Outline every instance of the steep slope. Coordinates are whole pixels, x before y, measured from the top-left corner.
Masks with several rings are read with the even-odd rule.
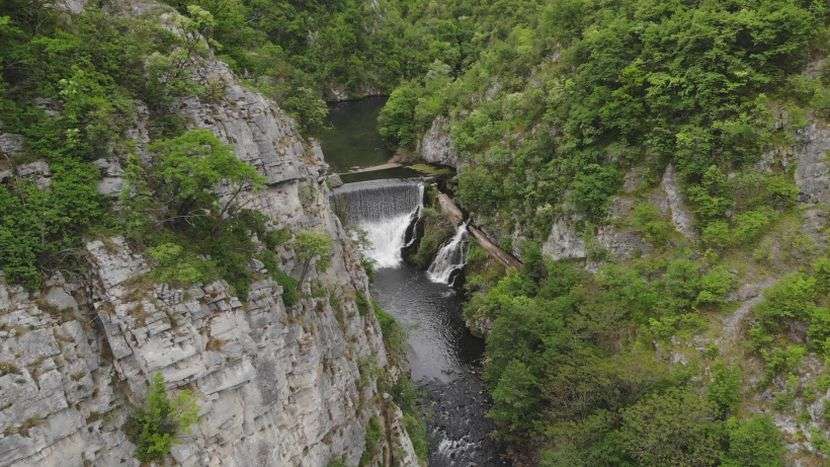
[[[397,407],[379,390],[378,375],[390,368],[377,322],[373,314],[359,311],[355,296],[368,296],[367,279],[358,258],[330,207],[324,182],[327,168],[318,145],[302,139],[293,121],[273,102],[241,85],[224,64],[208,55],[194,71],[202,82],[222,82],[223,96],[207,102],[194,97],[181,100],[177,112],[190,128],[207,128],[233,147],[237,157],[253,165],[265,178],[264,189],[243,193],[244,205],[266,215],[270,227],[297,231],[313,229],[333,238],[330,266],[324,271],[301,261],[290,245],[279,246],[277,267],[305,279],[299,289],[299,299],[288,303],[283,288],[260,261],[252,261],[255,277],[246,298],[240,298],[224,280],[178,288],[153,281],[150,261],[119,236],[87,240],[84,254],[88,267],[83,276],[67,280],[56,272],[41,291],[34,292],[3,282],[0,294],[0,465],[138,465],[123,426],[144,398],[150,376],[161,373],[169,389],[191,389],[197,398],[200,421],[171,451],[172,460],[181,465],[323,465],[340,459],[348,464],[415,465],[417,461]],[[104,171],[100,190],[114,196],[123,183],[125,159],[115,156],[95,163]],[[164,24],[177,14],[150,2],[120,2],[111,14],[152,15]],[[147,150],[149,117],[138,104],[138,124],[128,131],[145,163],[150,159]],[[380,437],[367,436],[368,426],[380,427]],[[12,176],[25,177],[18,166]],[[83,6],[80,2],[72,10],[79,13]]]

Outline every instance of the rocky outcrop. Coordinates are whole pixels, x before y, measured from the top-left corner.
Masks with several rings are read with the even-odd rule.
[[[169,460],[181,465],[281,466],[285,465],[324,466],[336,458],[355,466],[363,455],[366,428],[371,418],[383,419],[384,435],[374,464],[415,465],[417,461],[397,407],[379,393],[376,377],[388,364],[378,324],[372,314],[360,315],[355,298],[358,293],[368,295],[368,282],[356,252],[329,206],[325,178],[327,168],[320,147],[301,138],[295,124],[275,103],[241,85],[222,62],[209,58],[197,73],[204,79],[224,81],[226,93],[217,103],[186,99],[177,109],[191,127],[208,128],[234,147],[238,156],[256,167],[267,178],[266,188],[244,194],[244,206],[264,213],[272,226],[293,230],[314,229],[326,232],[335,241],[329,268],[318,271],[312,266],[301,288],[301,299],[290,307],[282,300],[282,289],[260,262],[250,265],[258,273],[247,299],[241,300],[224,281],[179,288],[153,282],[146,259],[120,238],[91,239],[86,246],[89,269],[85,275],[69,281],[57,276],[38,294],[0,282],[0,465],[140,465],[122,428],[134,405],[143,402],[149,378],[159,372],[172,392],[182,387],[192,390],[200,405],[199,420],[193,431],[174,447]],[[104,176],[98,190],[111,197],[120,191],[122,166],[117,155],[94,162]],[[302,268],[290,247],[279,249],[280,267],[296,276]],[[146,162],[146,121],[138,117],[139,125],[127,135],[135,139],[140,157]],[[133,7],[133,12],[147,12],[148,2]]]
[[[430,128],[422,138],[417,151],[422,159],[431,163],[458,168],[459,164],[458,154],[453,143],[449,133],[449,121],[446,117],[440,116],[434,119]]]
[[[693,240],[696,238],[696,232],[694,228],[694,222],[692,214],[686,205],[684,196],[678,183],[676,171],[673,165],[669,164],[665,170],[659,186],[663,196],[661,200],[660,207],[662,212],[669,215],[676,230],[688,239]]]
[[[547,239],[542,246],[542,252],[553,260],[557,261],[565,259],[583,259],[587,257],[587,252],[585,243],[581,237],[576,231],[573,223],[563,218],[559,218],[552,224],[550,233]]]
[[[187,118],[192,127],[209,129],[235,148],[237,157],[257,168],[266,178],[266,183],[273,184],[303,178],[306,162],[302,159],[308,149],[299,137],[292,120],[278,107],[266,99],[263,95],[248,89],[238,82],[224,63],[211,59],[196,72],[204,82],[221,82],[226,90],[224,96],[216,102],[208,102],[195,98],[190,98],[183,101],[180,107],[180,113]]]
[[[372,360],[382,368],[387,362],[377,325],[371,317],[361,317],[354,302],[354,288],[365,288],[365,278],[356,277],[350,288],[318,278],[338,300],[336,307],[326,298],[307,297],[290,309],[282,302],[280,286],[264,276],[252,285],[248,301],[240,301],[223,281],[182,289],[147,282],[147,262],[118,238],[105,241],[91,241],[87,247],[94,274],[89,289],[56,280],[40,295],[31,296],[18,287],[0,286],[0,338],[0,433],[0,465],[117,464],[139,465],[132,457],[133,447],[121,430],[133,404],[142,402],[149,375],[161,373],[171,388],[190,387],[199,398],[200,420],[194,431],[172,451],[172,459],[183,465],[323,465],[337,456],[355,463],[361,457],[366,420],[381,413],[375,384],[361,376],[360,362]],[[347,270],[339,269],[330,273],[353,278]]]
[[[20,135],[9,133],[0,133],[0,156],[7,157],[14,156],[22,151],[24,146],[24,138]]]
[[[799,136],[800,146],[796,149],[797,163],[795,174],[795,181],[800,191],[800,201],[804,207],[804,231],[820,244],[826,245],[827,239],[826,229],[830,223],[830,213],[827,208],[830,204],[830,161],[827,156],[830,151],[830,128],[820,122],[814,122],[801,131]]]

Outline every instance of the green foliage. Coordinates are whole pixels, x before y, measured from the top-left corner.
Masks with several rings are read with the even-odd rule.
[[[324,232],[313,230],[307,230],[297,233],[294,240],[294,245],[295,251],[299,259],[309,265],[313,260],[317,259],[316,266],[321,272],[326,270],[330,264],[333,246],[333,242],[330,236]]]
[[[150,252],[159,263],[158,276],[160,280],[181,283],[189,283],[208,280],[218,276],[230,283],[241,298],[246,299],[252,276],[249,265],[257,250],[252,238],[256,233],[267,245],[276,246],[282,235],[266,230],[263,215],[240,208],[240,197],[245,191],[259,189],[264,178],[250,165],[236,158],[231,147],[223,143],[209,130],[190,130],[176,137],[154,141],[149,147],[156,157],[151,167],[144,169],[134,157],[127,165],[126,184],[121,197],[125,207],[122,216],[122,226],[134,241],[151,247]],[[225,196],[218,196],[219,187],[225,190]]]
[[[357,290],[355,297],[355,301],[358,311],[361,316],[366,316],[370,311],[370,303],[365,294]]]
[[[491,393],[493,400],[493,406],[488,415],[495,421],[513,431],[526,427],[531,425],[539,400],[539,396],[537,392],[538,380],[531,372],[529,368],[520,361],[512,360],[506,366]]]
[[[781,434],[769,416],[757,415],[749,419],[741,420],[730,418],[726,425],[726,429],[729,447],[722,459],[722,466],[744,466],[771,467],[784,465],[783,458],[785,450]]]
[[[734,239],[730,230],[729,225],[726,221],[717,220],[709,223],[703,228],[701,237],[705,245],[713,248],[724,249],[728,247],[732,244]]]
[[[674,227],[660,212],[653,204],[641,203],[635,207],[633,214],[633,221],[635,228],[644,234],[645,238],[655,245],[662,246],[666,245],[670,241],[674,231]]]
[[[696,298],[697,304],[719,304],[724,302],[728,293],[735,287],[735,276],[726,267],[718,266],[713,268],[708,272],[700,277],[698,284],[699,291]]]
[[[380,419],[376,416],[369,419],[369,422],[366,428],[364,444],[364,450],[359,465],[364,466],[369,465],[376,454],[383,434]]]
[[[741,399],[741,385],[742,381],[740,369],[737,367],[729,367],[721,363],[715,366],[712,371],[712,379],[707,388],[707,397],[715,406],[718,413],[721,418],[725,418],[733,413],[737,409]]]
[[[223,143],[209,130],[189,130],[180,136],[154,142],[149,148],[158,156],[153,168],[153,182],[156,193],[169,208],[171,214],[180,218],[192,216],[204,210],[212,210],[218,215],[223,215],[232,207],[230,203],[221,204],[215,190],[220,184],[228,186],[232,194],[237,194],[246,186],[261,186],[264,180],[252,166],[236,158],[231,147]]]
[[[778,321],[782,319],[803,318],[807,317],[816,297],[816,280],[803,274],[798,273],[787,276],[764,292],[764,302],[756,308],[756,313],[766,322]]]
[[[394,91],[386,112],[388,125],[391,140],[410,145],[439,114],[450,117],[453,139],[465,163],[459,175],[459,196],[467,209],[482,215],[493,215],[504,221],[519,219],[529,224],[544,223],[539,211],[549,212],[564,203],[592,217],[602,217],[607,199],[619,188],[620,173],[643,161],[671,161],[690,186],[688,195],[702,226],[726,216],[737,201],[738,213],[758,206],[757,199],[766,197],[776,209],[793,202],[796,192],[791,181],[778,174],[757,185],[759,194],[734,200],[724,174],[752,164],[765,151],[788,135],[773,123],[774,101],[791,86],[786,79],[797,75],[809,58],[810,41],[818,37],[827,8],[794,0],[754,0],[750,2],[672,2],[658,5],[648,0],[628,0],[614,3],[572,0],[552,2],[497,2],[509,11],[492,30],[468,28],[489,41],[486,48],[460,68],[450,65],[448,74],[430,71],[419,80],[409,80]],[[742,219],[747,238],[753,236],[758,217]],[[488,9],[480,6],[463,9],[474,18]],[[809,100],[821,101],[818,92],[810,92]],[[749,177],[737,183],[749,188]]]
[[[81,263],[80,249],[82,245],[82,237],[91,227],[105,222],[104,203],[96,189],[97,170],[89,164],[69,159],[51,164],[51,169],[53,176],[51,185],[42,189],[27,181],[19,180],[10,185],[0,185],[0,267],[11,282],[22,284],[31,289],[38,289],[42,283],[42,273],[60,268],[75,267]]]
[[[299,291],[299,282],[281,269],[279,265],[277,256],[271,251],[266,250],[258,257],[263,263],[273,279],[282,287],[282,299],[285,306],[290,308],[298,302],[300,298]]]
[[[452,224],[446,220],[444,216],[434,208],[426,207],[422,209],[421,217],[423,224],[423,234],[419,240],[418,249],[408,258],[412,263],[421,268],[427,268],[445,242],[453,235],[454,231]]]
[[[394,145],[402,147],[411,147],[415,141],[417,129],[414,125],[413,119],[418,97],[418,90],[411,84],[403,84],[395,89],[390,95],[378,118],[378,128],[381,135]]]
[[[739,214],[736,216],[734,234],[736,243],[747,245],[755,240],[763,233],[766,227],[770,224],[772,215],[768,209],[760,209]]]
[[[164,242],[148,249],[147,253],[157,264],[154,273],[155,278],[160,281],[185,286],[204,281],[211,277],[213,267],[210,262],[187,253],[183,247],[175,243]]]
[[[126,431],[129,438],[136,446],[135,457],[142,462],[158,462],[163,461],[178,438],[188,433],[190,428],[198,419],[199,409],[194,397],[190,391],[179,391],[175,399],[170,399],[167,393],[164,381],[160,374],[156,373],[152,378],[146,400],[143,406],[135,408],[127,423]]]
[[[681,390],[674,390],[661,394],[656,394],[645,398],[623,411],[619,438],[620,448],[636,463],[642,465],[711,465],[716,463],[720,457],[719,434],[715,408],[709,401],[693,393]]]
[[[814,276],[816,283],[817,293],[826,295],[830,293],[830,258],[824,258],[817,259],[813,264]]]
[[[397,362],[401,364],[406,361],[406,348],[407,338],[406,333],[395,318],[381,308],[379,304],[375,302],[371,304],[375,316],[380,326],[386,350],[392,361]],[[360,307],[360,302],[357,306]]]
[[[80,155],[90,160],[108,155],[113,145],[121,138],[121,134],[127,127],[131,120],[132,110],[130,102],[115,90],[109,77],[93,71],[85,70],[79,67],[73,67],[69,76],[59,81],[59,95],[63,103],[59,125],[63,128],[64,134],[63,150]]]
[[[428,456],[429,452],[427,427],[424,421],[412,414],[404,414],[404,424],[413,446],[414,451],[420,461],[424,463],[428,462]]]
[[[415,386],[410,377],[405,374],[400,374],[396,382],[391,388],[390,392],[395,402],[401,409],[404,415],[404,424],[412,442],[415,453],[421,461],[427,462],[428,456],[428,434],[426,424],[422,416],[420,416],[418,404],[422,396],[422,390]],[[384,338],[387,334],[384,330]]]
[[[572,192],[571,201],[579,211],[595,218],[600,218],[604,215],[606,206],[612,195],[616,193],[619,188],[622,178],[620,172],[612,166],[603,166],[592,164],[582,169],[571,183]]]

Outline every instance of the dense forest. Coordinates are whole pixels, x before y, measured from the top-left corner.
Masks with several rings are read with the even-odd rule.
[[[539,453],[530,447],[530,460],[547,465],[775,465],[827,454],[826,420],[812,416],[810,406],[820,405],[830,381],[823,363],[816,375],[805,369],[825,360],[829,305],[825,231],[811,238],[800,227],[799,191],[793,180],[793,165],[779,155],[795,143],[800,130],[830,116],[827,7],[822,1],[617,1],[564,0],[547,2],[517,2],[494,29],[483,20],[474,23],[492,34],[461,63],[436,60],[424,76],[403,82],[393,91],[381,117],[382,132],[395,144],[412,150],[437,116],[449,117],[451,137],[461,157],[457,191],[461,203],[495,231],[503,231],[503,246],[522,252],[524,271],[494,274],[487,262],[467,283],[472,296],[464,311],[471,320],[489,320],[486,375],[495,404],[490,416],[499,423],[501,436],[520,446],[543,446]],[[653,202],[652,192],[669,164],[675,169],[696,224],[682,236]],[[540,251],[552,223],[558,220],[574,226],[586,245],[590,273],[578,263],[552,262]],[[733,340],[721,317],[736,311],[735,291],[742,285],[773,277],[777,282],[764,293],[745,335]],[[649,249],[633,258],[615,258],[596,238],[609,223],[645,241]],[[791,417],[804,423],[786,436],[790,447],[806,438],[810,449],[785,457],[784,437],[772,419]]]
[[[272,246],[289,241],[309,258],[327,251],[329,238],[267,230],[256,213],[224,204],[211,190],[214,185],[257,186],[263,180],[210,133],[186,129],[170,108],[183,95],[209,99],[222,91],[187,74],[187,64],[213,52],[253,88],[276,100],[312,136],[324,125],[327,99],[389,94],[379,120],[382,135],[402,154],[417,154],[419,142],[437,117],[445,117],[461,162],[453,185],[460,204],[524,261],[521,271],[504,270],[473,251],[466,287],[468,319],[489,321],[485,375],[494,404],[489,415],[518,460],[545,465],[781,465],[798,461],[820,466],[830,454],[830,368],[830,266],[826,230],[806,232],[792,149],[810,125],[823,127],[830,116],[830,13],[824,0],[378,0],[374,1],[200,0],[166,2],[184,15],[180,35],[149,21],[109,17],[103,0],[68,22],[45,1],[7,0],[0,5],[0,129],[25,136],[26,145],[15,164],[46,158],[54,180],[47,189],[30,182],[0,184],[0,266],[9,280],[37,289],[48,270],[81,268],[76,252],[83,238],[114,232],[124,234],[156,260],[160,280],[186,283],[222,276],[244,295],[251,280],[252,234]],[[679,232],[652,197],[669,167],[676,175],[694,222],[689,232]],[[129,188],[121,200],[105,199],[95,190],[101,176],[91,162],[113,151],[125,156]],[[142,167],[124,135],[135,113],[135,101],[146,103],[157,164]],[[555,261],[542,251],[553,223],[570,225],[584,244],[585,259]],[[647,247],[631,257],[616,257],[596,240],[609,226],[631,233]],[[724,324],[742,306],[741,287],[769,283],[746,322],[736,330]],[[296,291],[289,276],[276,272],[289,297]]]

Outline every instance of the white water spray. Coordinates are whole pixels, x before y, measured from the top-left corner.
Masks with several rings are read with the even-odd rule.
[[[347,184],[333,191],[333,200],[336,208],[345,217],[344,221],[365,233],[364,254],[379,268],[392,268],[400,266],[402,262],[402,250],[405,246],[407,229],[417,217],[423,204],[424,187],[422,183],[403,180],[375,180]]]
[[[452,239],[441,248],[427,271],[428,278],[434,282],[448,284],[453,277],[453,273],[463,268],[466,262],[466,250],[467,228],[466,223],[460,225]]]
[[[367,243],[365,247],[364,254],[373,261],[377,268],[393,268],[399,266],[402,261],[402,250],[404,246],[406,231],[411,221],[412,213],[381,220],[361,223],[359,227],[365,232]]]

